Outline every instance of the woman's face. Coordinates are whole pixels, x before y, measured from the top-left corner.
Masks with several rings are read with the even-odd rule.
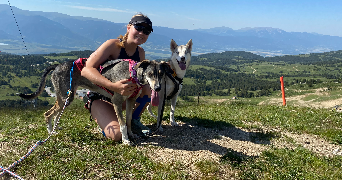
[[[127,42],[130,43],[134,43],[138,45],[140,45],[146,42],[149,36],[150,35],[146,35],[142,29],[140,29],[146,27],[144,25],[145,24],[137,24],[139,25],[129,25],[127,26],[128,36]],[[142,27],[140,26],[144,26],[144,27]],[[136,26],[136,28],[134,27]],[[138,31],[139,30],[141,31]]]

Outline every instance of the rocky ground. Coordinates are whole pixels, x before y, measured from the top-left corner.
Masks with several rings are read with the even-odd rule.
[[[148,148],[148,156],[158,162],[163,162],[171,165],[180,162],[185,165],[189,174],[195,177],[198,177],[199,173],[195,165],[198,162],[206,160],[214,161],[218,163],[222,157],[229,151],[232,151],[246,157],[257,157],[264,151],[272,147],[285,148],[295,148],[299,145],[312,151],[320,155],[329,157],[338,155],[342,155],[342,147],[337,145],[332,144],[317,136],[306,134],[296,134],[279,130],[279,129],[263,127],[265,132],[276,132],[278,137],[270,139],[259,138],[257,133],[261,130],[256,130],[244,129],[236,127],[227,127],[220,130],[213,129],[195,126],[185,123],[179,123],[180,127],[173,127],[169,125],[164,125],[164,132],[160,135],[155,135],[140,143],[137,147],[144,149]],[[222,174],[228,177],[234,177],[234,171],[226,168],[220,168]],[[295,143],[288,142],[288,138],[291,138]]]
[[[272,147],[285,148],[295,148],[299,145],[311,151],[323,156],[342,156],[342,147],[331,143],[315,135],[305,134],[296,134],[271,127],[264,127],[260,125],[264,132],[274,132],[271,134],[277,134],[277,137],[267,139],[263,138],[258,138],[258,133],[261,130],[245,129],[237,127],[227,127],[220,130],[200,127],[178,121],[180,127],[173,127],[167,124],[163,124],[164,130],[163,134],[155,135],[147,140],[140,143],[137,147],[144,149],[148,148],[148,156],[156,161],[167,163],[171,165],[180,162],[186,166],[189,174],[198,177],[198,169],[194,166],[198,161],[209,160],[219,162],[221,157],[227,153],[227,151],[232,151],[238,153],[242,156],[253,157],[259,156],[262,152]],[[309,102],[301,100],[307,95],[302,95],[288,98],[287,102],[294,102],[299,106],[310,106],[316,108],[325,108],[330,109],[338,104],[342,104],[342,98],[327,102]],[[282,98],[274,98],[259,104],[277,104],[282,105]],[[234,171],[226,168],[219,168],[227,172],[220,172],[228,177],[234,177]],[[326,92],[322,89],[318,89],[315,93],[319,95]],[[291,142],[288,141],[290,137]]]

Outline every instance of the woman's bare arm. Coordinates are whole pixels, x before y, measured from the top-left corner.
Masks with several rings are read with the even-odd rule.
[[[112,39],[107,41],[100,46],[88,59],[86,64],[81,73],[82,76],[85,77],[95,84],[105,87],[122,95],[128,95],[134,92],[135,88],[136,88],[136,84],[126,84],[130,81],[126,80],[123,80],[113,83],[103,76],[100,73],[97,69],[100,65],[108,59],[115,59],[117,58],[119,53],[119,49],[116,44],[116,39]]]

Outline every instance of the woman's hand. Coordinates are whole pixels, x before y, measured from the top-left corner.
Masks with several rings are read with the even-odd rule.
[[[113,90],[118,93],[124,96],[127,96],[133,94],[137,87],[137,85],[136,84],[131,82],[130,80],[126,79],[122,80],[121,80],[117,82],[113,83],[114,87],[109,89]]]

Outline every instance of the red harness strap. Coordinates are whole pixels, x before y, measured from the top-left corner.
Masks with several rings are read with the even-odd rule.
[[[80,58],[74,61],[76,62],[74,62],[76,65],[79,71],[82,71],[83,67],[84,67],[83,60],[87,60],[87,58]]]
[[[87,58],[80,58],[76,60],[75,63],[77,67],[79,70],[79,71],[83,71],[81,70],[83,69],[85,64],[83,64],[83,60],[87,60]],[[99,85],[96,86],[98,86],[110,94],[113,95],[113,93],[104,87],[103,87]],[[100,74],[102,70],[103,69],[101,65],[98,70],[99,70]]]

